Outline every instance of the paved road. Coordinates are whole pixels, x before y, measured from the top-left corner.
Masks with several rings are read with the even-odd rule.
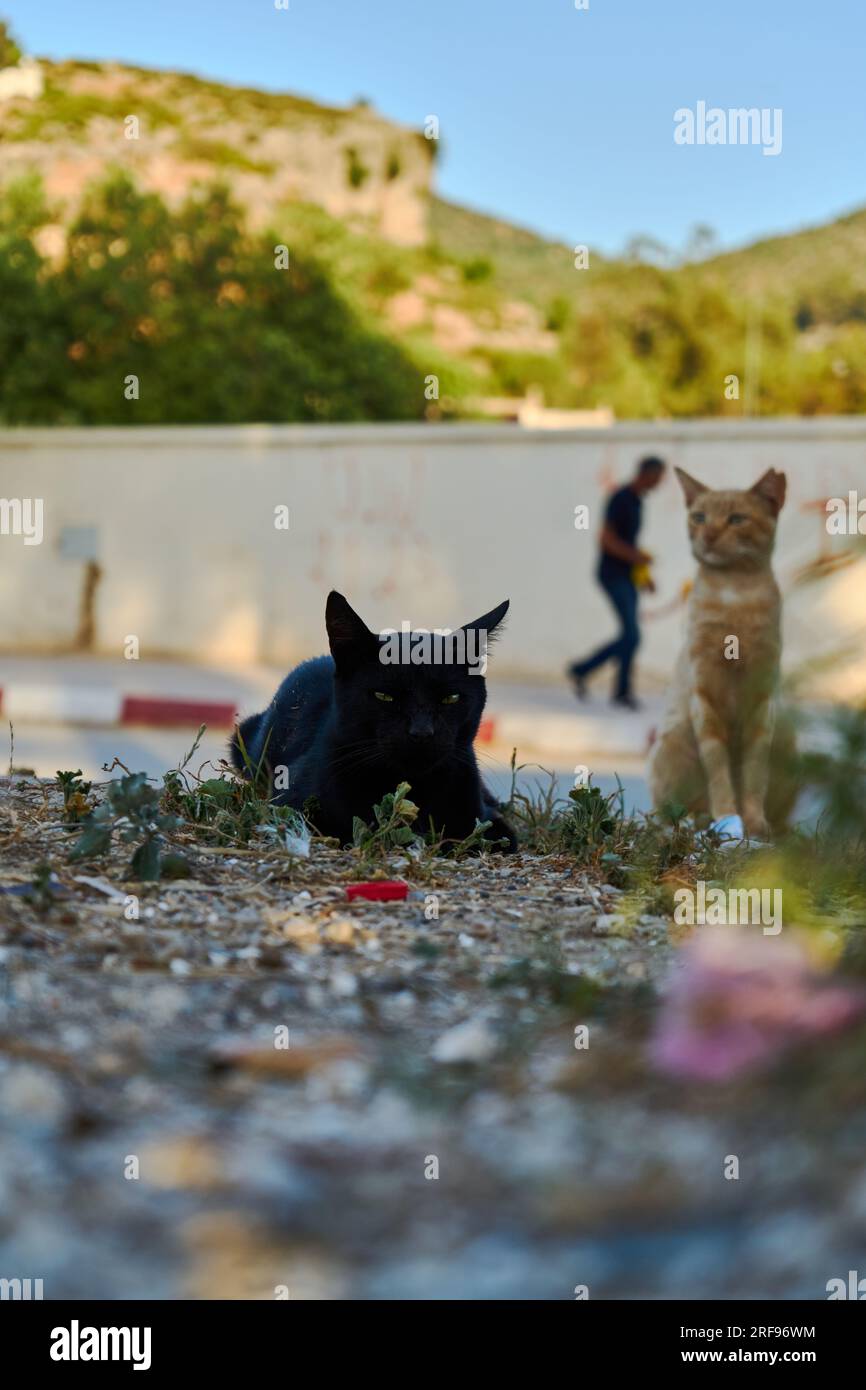
[[[19,724],[68,718],[67,709],[77,709],[76,724],[91,721],[95,729],[105,728],[106,711],[123,696],[231,702],[244,714],[264,708],[285,673],[274,668],[254,667],[241,671],[226,667],[209,667],[150,659],[137,661],[78,656],[18,656],[0,652],[0,712]],[[622,765],[623,758],[642,759],[662,715],[662,697],[647,693],[641,710],[635,713],[612,708],[603,689],[597,689],[590,700],[579,703],[565,681],[550,684],[500,681],[494,678],[489,683],[486,713],[508,758],[513,747],[517,747],[522,758],[535,757],[544,764],[565,769],[589,763],[600,772]]]
[[[31,768],[39,776],[53,776],[59,770],[80,770],[89,781],[106,780],[104,770],[118,757],[132,772],[142,770],[157,779],[168,769],[178,765],[191,746],[195,732],[187,729],[111,728],[89,728],[36,724],[15,724],[14,763],[18,769]],[[648,793],[640,760],[625,757],[616,764],[625,789],[627,809],[647,809]],[[511,779],[508,750],[481,750],[480,762],[492,790],[503,799],[509,794]],[[226,734],[207,732],[191,766],[205,775],[215,775],[226,751]],[[556,774],[558,795],[564,799],[573,783],[574,772],[560,760],[542,758],[544,768]],[[538,768],[526,768],[518,782],[524,790],[547,784],[548,776]],[[614,768],[605,764],[592,778],[606,793],[616,787]],[[0,755],[0,764],[5,768],[8,762],[8,742]],[[122,769],[116,769],[114,776],[123,775]]]

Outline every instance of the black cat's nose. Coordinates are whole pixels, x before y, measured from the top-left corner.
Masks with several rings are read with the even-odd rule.
[[[409,736],[414,740],[422,740],[432,738],[434,734],[434,727],[432,719],[428,716],[419,716],[414,717],[410,722],[409,727]]]

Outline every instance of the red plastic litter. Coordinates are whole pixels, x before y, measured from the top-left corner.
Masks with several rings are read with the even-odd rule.
[[[408,884],[397,881],[371,881],[346,885],[346,894],[348,899],[362,898],[374,901],[381,901],[402,900],[407,897],[409,890]]]

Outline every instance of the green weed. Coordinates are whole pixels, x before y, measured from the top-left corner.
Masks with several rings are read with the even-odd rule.
[[[177,817],[162,810],[159,790],[150,785],[144,772],[129,774],[109,784],[106,799],[87,815],[82,824],[82,834],[70,852],[70,860],[84,860],[102,856],[110,850],[115,833],[124,843],[135,844],[129,867],[134,876],[144,881],[153,881],[180,871],[179,859],[165,850],[165,836],[177,830],[181,823]]]

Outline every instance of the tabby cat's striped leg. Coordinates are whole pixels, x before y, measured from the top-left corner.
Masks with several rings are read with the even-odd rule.
[[[707,779],[710,808],[713,821],[717,821],[728,815],[738,815],[731,771],[729,733],[726,722],[702,692],[696,691],[690,696],[689,709],[701,759]]]
[[[772,699],[761,700],[750,712],[743,731],[742,748],[742,811],[744,824],[748,834],[754,837],[769,838],[769,829],[765,813],[765,804],[768,788],[770,755],[775,723],[775,707]]]

